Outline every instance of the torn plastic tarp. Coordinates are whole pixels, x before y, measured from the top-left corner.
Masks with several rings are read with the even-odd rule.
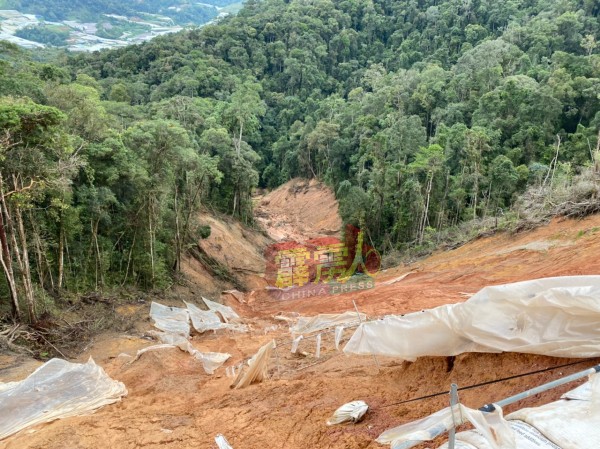
[[[189,313],[187,309],[175,307],[165,306],[155,302],[151,303],[150,315],[154,322],[155,327],[166,332],[186,336],[188,336],[190,332],[189,321]]]
[[[343,336],[344,328],[344,326],[337,326],[335,329],[335,344],[336,350],[340,351],[339,350],[339,345]]]
[[[361,324],[344,348],[344,352],[365,355],[372,354],[395,357],[411,361],[421,356],[451,356],[466,352],[498,352],[507,351],[540,354],[559,357],[600,357],[600,334],[598,326],[600,319],[600,276],[577,276],[549,278],[484,288],[464,303],[448,305],[403,316],[388,316],[382,319]]]
[[[210,330],[222,329],[225,325],[217,314],[211,310],[205,311],[192,304],[186,302],[186,304],[194,329],[200,333]]]
[[[231,386],[231,387],[236,389],[245,387],[253,383],[262,381],[267,378],[270,358],[273,350],[277,346],[274,339],[260,348],[258,352],[248,361],[248,368],[244,370],[241,370]]]
[[[202,299],[210,311],[220,314],[226,324],[230,322],[237,323],[241,323],[242,320],[239,316],[231,307],[217,303],[218,302],[211,301],[203,297]]]
[[[103,406],[117,402],[128,393],[124,384],[111,378],[90,358],[88,362],[83,364],[71,363],[61,359],[52,359],[41,366],[28,377],[21,382],[11,382],[9,387],[0,389],[0,440],[30,426],[55,420],[89,413]]]
[[[190,303],[186,303],[187,309],[167,306],[152,301],[150,315],[154,322],[157,328],[171,334],[176,334],[186,337],[190,335],[190,319],[195,330],[201,333],[211,330],[227,329],[238,332],[248,332],[248,325],[241,324],[241,319],[230,307],[219,304],[203,298],[209,310],[205,311]]]
[[[186,303],[188,310],[194,329],[200,333],[202,333],[210,330],[217,331],[215,330],[225,329],[240,332],[248,332],[248,326],[243,324],[223,322],[221,318],[221,313],[218,313],[212,310],[205,311],[190,303]],[[231,312],[226,314],[231,317]]]
[[[515,449],[515,437],[507,422],[502,416],[502,411],[498,406],[493,413],[486,413],[468,408],[461,404],[452,407],[448,407],[420,420],[408,423],[386,431],[379,436],[376,441],[381,444],[390,444],[391,449],[401,448],[404,443],[410,442],[415,445],[426,441],[430,441],[438,435],[437,430],[441,428],[448,430],[463,423],[470,422],[479,432],[492,449]]]
[[[354,311],[348,311],[341,314],[322,314],[310,317],[300,317],[294,325],[290,327],[290,330],[293,335],[306,334],[319,331],[341,325],[358,325],[361,321],[365,321],[367,317],[365,314],[358,314]]]
[[[597,449],[600,445],[600,405],[597,401],[600,394],[600,376],[596,374],[585,384],[563,395],[562,399],[542,406],[522,409],[506,416],[507,421],[515,437],[516,448],[521,449]],[[455,449],[489,449],[493,447],[476,429],[457,433]],[[439,448],[448,449],[447,442]]]
[[[187,352],[201,362],[206,373],[211,375],[231,357],[229,353],[202,352],[194,348],[186,338],[180,335],[161,332],[156,332],[154,335],[162,344],[150,346],[139,350],[134,358],[130,363],[137,361],[144,352],[172,348],[176,347],[185,352]]]

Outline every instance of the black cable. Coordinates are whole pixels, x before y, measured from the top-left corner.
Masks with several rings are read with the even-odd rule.
[[[590,360],[582,360],[580,361],[543,369],[531,372],[515,375],[500,379],[488,381],[473,385],[458,388],[458,391],[468,390],[488,385],[506,381],[550,371],[557,369],[568,367],[587,362]],[[443,392],[439,392],[424,396],[410,399],[391,404],[387,404],[380,407],[382,408],[409,403],[449,394],[448,390]]]

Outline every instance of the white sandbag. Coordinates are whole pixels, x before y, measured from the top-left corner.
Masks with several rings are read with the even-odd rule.
[[[365,314],[358,314],[354,311],[348,311],[341,314],[322,314],[310,317],[300,317],[294,325],[290,327],[290,330],[293,335],[304,334],[304,335],[341,325],[350,325],[354,324],[358,325],[361,321],[365,321],[367,317]]]
[[[575,389],[564,394],[561,400],[537,407],[522,409],[508,415],[506,419],[515,436],[515,447],[519,449],[591,449],[600,447],[600,409],[595,401],[600,389],[600,375],[591,376],[590,381]],[[492,449],[489,443],[476,429],[471,431],[461,432],[456,435],[456,448],[481,449]],[[447,443],[438,448],[447,449]]]
[[[275,340],[272,341],[262,346],[259,350],[248,362],[248,368],[240,371],[237,377],[231,386],[236,389],[245,387],[253,383],[262,381],[267,378],[268,374],[269,363],[272,351],[276,347]]]
[[[600,392],[600,376],[594,375],[587,386],[566,394],[564,397],[576,397],[580,399],[563,399],[538,407],[522,409],[508,415],[506,419],[522,421],[538,429],[543,435],[563,449],[596,449],[600,447],[600,410],[595,400]]]
[[[41,366],[23,381],[11,383],[10,387],[0,389],[0,440],[30,426],[51,421],[90,413],[99,408],[120,401],[121,397],[128,395],[124,384],[111,378],[90,358],[88,362],[83,364],[71,363],[61,359],[52,359]]]
[[[331,417],[327,420],[326,425],[333,425],[342,423],[347,422],[351,422],[355,423],[361,421],[368,410],[368,405],[363,401],[353,401],[345,404],[338,408]]]
[[[233,448],[222,434],[220,434],[215,437],[215,441],[219,449],[233,449]]]
[[[485,439],[490,449],[515,449],[515,436],[507,421],[502,417],[502,410],[498,406],[493,413],[486,413],[468,408],[461,404],[453,407],[455,411],[454,416],[450,406],[420,420],[408,423],[386,431],[379,436],[376,441],[381,444],[390,444],[391,449],[396,449],[406,442],[420,443],[433,440],[438,434],[439,428],[448,430],[463,423],[470,422]]]
[[[210,310],[219,314],[220,314],[226,324],[232,322],[235,323],[241,323],[241,319],[237,313],[230,307],[207,299],[203,297],[202,298],[204,302]]]
[[[484,288],[464,303],[448,305],[403,316],[388,316],[381,320],[368,322],[361,324],[344,348],[345,353],[389,356],[411,361],[421,356],[451,356],[466,352],[498,352],[507,351],[540,354],[559,357],[600,357],[600,335],[597,324],[600,320],[600,276],[576,276],[549,278]]]
[[[524,422],[514,420],[507,422],[515,437],[515,446],[506,449],[564,449],[555,444],[543,435],[534,427]],[[456,434],[456,440],[455,449],[493,449],[493,447],[487,439],[480,433],[477,430],[463,431]],[[438,448],[441,449],[448,449],[448,443],[445,443]]]
[[[151,302],[150,316],[154,321],[155,327],[168,333],[179,334],[179,335],[188,336],[190,331],[189,322],[189,314],[187,309],[165,306],[155,302]]]

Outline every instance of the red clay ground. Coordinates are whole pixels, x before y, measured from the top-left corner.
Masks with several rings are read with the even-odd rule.
[[[233,365],[250,356],[266,341],[276,337],[281,343],[278,353],[282,369],[272,369],[272,379],[240,390],[231,390],[223,367],[213,376],[204,375],[201,364],[177,349],[146,353],[133,365],[126,365],[127,357],[116,357],[122,352],[132,353],[149,343],[137,337],[108,336],[91,347],[81,359],[90,354],[114,377],[127,385],[130,394],[121,403],[103,408],[93,415],[58,421],[27,430],[0,442],[0,446],[11,449],[148,448],[215,448],[214,436],[223,433],[235,449],[375,448],[382,447],[373,441],[383,430],[421,417],[446,406],[449,398],[445,395],[399,405],[393,405],[405,400],[448,390],[452,381],[462,387],[568,363],[574,360],[515,354],[466,354],[457,357],[453,364],[445,358],[427,357],[410,364],[380,358],[380,369],[371,357],[347,357],[335,352],[330,336],[324,338],[321,363],[313,365],[314,340],[303,341],[299,351],[308,353],[306,358],[292,356],[283,342],[290,339],[286,328],[271,317],[278,312],[299,312],[304,315],[352,310],[354,300],[360,310],[372,317],[392,313],[404,313],[464,300],[483,286],[541,277],[600,273],[600,216],[594,216],[581,221],[556,220],[546,227],[514,236],[505,234],[478,240],[453,251],[439,253],[414,265],[389,270],[381,274],[374,289],[359,293],[281,302],[270,299],[262,292],[255,294],[250,305],[239,309],[253,326],[251,334],[195,336],[193,343],[198,349],[228,352],[233,356],[226,366]],[[588,360],[578,365],[460,392],[462,403],[476,407],[593,365],[598,361]],[[341,404],[356,399],[365,400],[371,407],[363,422],[356,425],[327,427],[324,420]],[[552,401],[574,384],[522,401],[509,410]],[[415,273],[390,286],[382,283],[411,271]],[[280,325],[279,329],[265,333],[265,328]],[[428,443],[421,448],[436,446]]]

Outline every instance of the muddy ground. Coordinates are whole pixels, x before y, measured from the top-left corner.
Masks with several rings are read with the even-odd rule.
[[[593,365],[598,360],[585,360],[575,365],[559,368],[576,360],[517,354],[464,354],[455,358],[428,357],[409,363],[381,358],[346,356],[335,350],[331,334],[324,336],[321,359],[314,359],[315,342],[309,338],[301,343],[298,356],[290,354],[288,326],[272,317],[279,312],[296,312],[306,315],[354,310],[353,300],[360,311],[374,317],[392,313],[406,313],[464,300],[484,286],[536,278],[563,275],[596,274],[600,273],[600,215],[581,220],[556,220],[548,226],[518,235],[503,234],[475,241],[455,250],[438,253],[416,264],[387,270],[379,275],[374,289],[357,293],[282,301],[268,296],[262,288],[247,297],[250,303],[236,307],[253,329],[249,334],[226,333],[195,336],[192,343],[198,349],[231,353],[232,357],[224,366],[232,366],[249,357],[263,344],[272,339],[278,341],[278,352],[272,361],[271,380],[234,391],[223,367],[212,376],[205,374],[200,363],[181,351],[173,349],[147,353],[131,365],[127,356],[152,343],[141,336],[152,327],[149,319],[143,318],[130,335],[108,334],[96,338],[77,360],[86,360],[90,355],[113,377],[125,383],[130,393],[120,403],[105,407],[92,415],[62,420],[28,429],[1,442],[0,447],[11,449],[148,448],[215,448],[214,436],[223,433],[235,449],[378,448],[375,438],[386,429],[424,416],[446,406],[449,396],[442,394],[426,399],[406,401],[447,391],[452,382],[465,387],[552,367],[560,367],[543,373],[494,383],[460,392],[461,401],[468,406],[477,407]],[[366,401],[371,407],[364,420],[357,425],[325,426],[326,419],[340,404],[358,399]],[[521,401],[507,410],[554,401],[574,384]],[[29,362],[2,373],[4,381],[22,378],[36,366]],[[149,304],[131,305],[144,318]],[[412,273],[397,282],[390,282],[407,273]],[[431,442],[420,447],[437,447]]]

